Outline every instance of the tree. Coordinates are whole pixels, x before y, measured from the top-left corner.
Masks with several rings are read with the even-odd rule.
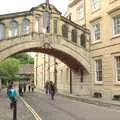
[[[16,79],[16,77],[18,73],[19,69],[19,62],[20,64],[19,60],[18,60],[14,58],[9,58],[1,62],[0,63],[0,76],[3,84],[4,83],[5,84],[9,81],[17,80]]]
[[[34,64],[34,58],[28,54],[26,53],[18,53],[20,54],[16,54],[11,56],[12,58],[16,58],[16,59],[20,60],[20,64]]]

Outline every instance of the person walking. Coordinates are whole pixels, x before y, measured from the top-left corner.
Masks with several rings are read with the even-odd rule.
[[[54,99],[56,89],[55,85],[51,80],[50,82],[50,88],[51,100],[55,100]]]
[[[35,85],[33,80],[32,82],[31,85],[32,92],[34,92]]]
[[[30,92],[31,87],[29,83],[28,86],[28,91]]]
[[[24,93],[26,92],[26,85],[25,81],[23,85]]]
[[[49,90],[49,83],[48,80],[45,84],[45,88],[44,86],[45,90],[45,93],[48,94]]]
[[[11,102],[10,105],[11,110],[14,106],[13,107],[14,103],[15,101],[16,103],[16,98],[17,94],[16,89],[14,87],[13,82],[9,82],[11,83],[9,84],[7,90],[7,94]]]

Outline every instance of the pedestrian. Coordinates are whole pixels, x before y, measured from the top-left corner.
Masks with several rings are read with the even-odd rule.
[[[50,82],[46,81],[45,85],[44,89],[45,87],[45,93],[48,94],[49,90],[49,83]]]
[[[50,88],[51,100],[55,100],[54,99],[56,89],[55,85],[51,80],[50,82]]]
[[[32,92],[34,92],[35,85],[33,80],[32,82],[31,85]]]
[[[13,82],[10,82],[9,86],[8,84],[7,94],[11,102],[10,105],[11,110],[14,106],[13,107],[14,103],[15,101],[16,103],[16,98],[17,94],[16,89],[15,90]]]
[[[19,95],[22,96],[23,96],[22,84],[23,83],[19,83]]]
[[[26,85],[25,81],[23,85],[24,90],[24,94],[26,91]]]
[[[30,85],[30,83],[28,86],[29,93],[31,88]]]

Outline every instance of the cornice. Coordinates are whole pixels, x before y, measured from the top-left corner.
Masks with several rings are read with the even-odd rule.
[[[73,7],[75,5],[80,1],[82,0],[75,0],[67,6],[70,8]]]
[[[102,18],[102,16],[98,16],[94,18],[89,21],[91,23]]]
[[[22,12],[10,13],[8,14],[0,15],[0,20],[6,19],[19,17],[22,16],[32,15],[32,12],[30,11],[24,11]]]
[[[114,8],[107,11],[108,14],[111,14],[119,10],[120,10],[120,5],[118,5],[118,6]]]
[[[69,24],[80,30],[82,30],[87,33],[90,34],[90,31],[86,28],[83,27],[77,24],[72,21],[67,19],[66,17],[62,16],[61,17],[62,21],[64,21]]]

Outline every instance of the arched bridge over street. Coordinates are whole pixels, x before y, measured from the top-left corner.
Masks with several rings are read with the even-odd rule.
[[[89,53],[90,45],[89,36],[89,32],[87,29],[80,26],[74,23],[70,20],[62,16],[60,12],[52,5],[47,6],[46,4],[42,4],[38,6],[33,8],[29,11],[26,11],[17,13],[13,13],[4,15],[0,15],[0,59],[1,61],[12,55],[16,53],[23,52],[40,52],[55,56],[56,57],[75,70],[80,68],[84,69],[88,72],[90,72],[90,66]]]

